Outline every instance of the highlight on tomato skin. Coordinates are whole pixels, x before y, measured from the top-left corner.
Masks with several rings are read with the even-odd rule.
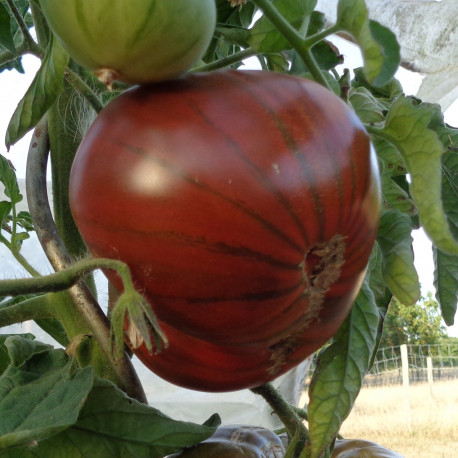
[[[93,256],[117,258],[129,264],[138,290],[145,294],[169,339],[169,348],[159,354],[149,354],[144,347],[132,348],[146,366],[165,379],[184,387],[206,391],[228,391],[256,386],[273,379],[300,363],[333,336],[347,315],[361,285],[378,227],[380,207],[380,184],[376,158],[362,124],[352,110],[336,96],[312,81],[290,75],[259,71],[223,71],[204,74],[191,74],[176,80],[130,90],[113,100],[99,115],[80,146],[71,174],[70,201],[76,224]],[[122,288],[116,275],[105,273],[117,288]]]

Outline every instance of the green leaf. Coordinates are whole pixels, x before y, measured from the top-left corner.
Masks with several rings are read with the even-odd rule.
[[[378,123],[384,121],[385,117],[383,111],[384,111],[384,107],[371,93],[367,88],[363,87],[351,88],[349,92],[349,101],[359,118],[365,123]]]
[[[166,455],[180,451],[184,448],[201,442],[211,436],[216,428],[173,420],[152,407],[147,406],[129,398],[109,381],[97,378],[75,425],[44,441],[39,442],[35,447],[31,448],[34,457],[43,458],[52,458],[111,457],[138,457],[161,458]]]
[[[373,21],[369,20],[367,8],[364,0],[339,0],[337,11],[337,26],[352,35],[355,39],[361,50],[364,62],[364,69],[366,77],[370,83],[376,86],[382,86],[388,83],[393,77],[400,63],[400,48],[395,36],[390,30]]]
[[[420,296],[420,288],[418,275],[413,262],[412,239],[411,233],[412,229],[410,218],[405,214],[397,210],[389,210],[382,213],[379,226],[377,241],[381,249],[383,256],[383,270],[386,283],[391,292],[402,304],[411,305],[416,303]]]
[[[16,177],[15,170],[11,164],[4,156],[0,155],[0,181],[4,187],[4,192],[5,196],[9,197],[11,202],[13,205],[22,201],[23,197],[20,192]]]
[[[1,201],[0,204],[0,227],[2,227],[4,222],[10,214],[12,207],[11,203],[7,201]]]
[[[11,119],[7,129],[6,138],[6,145],[8,148],[19,140],[30,130],[35,127],[40,120],[53,103],[62,90],[64,72],[68,64],[69,56],[56,39],[51,39],[45,56],[42,62],[41,66],[32,82],[25,95],[19,103]]]
[[[22,65],[22,57],[18,57],[10,61],[8,61],[0,65],[0,73],[6,70],[15,70],[22,74],[26,73]]]
[[[293,48],[290,44],[266,16],[263,15],[250,30],[250,34],[248,40],[249,45],[258,52],[263,53],[274,53]],[[303,25],[304,21],[313,11],[316,5],[316,0],[275,0],[272,2],[280,13],[295,29],[299,29]]]
[[[8,50],[14,54],[16,54],[16,49],[13,37],[11,33],[11,20],[10,15],[8,11],[2,3],[0,3],[0,45],[4,47]]]
[[[364,73],[364,68],[355,68],[353,71],[355,76],[352,82],[352,87],[356,88],[363,87],[367,88],[375,97],[378,97],[379,102],[383,103],[387,103],[387,108],[391,105],[391,101],[404,93],[401,83],[395,78],[393,78],[386,84],[382,86],[375,86],[370,83],[367,79]]]
[[[411,176],[410,193],[418,210],[420,221],[425,231],[440,250],[452,254],[458,254],[458,243],[453,239],[444,210],[441,197],[441,161],[444,148],[437,134],[429,128],[433,112],[430,107],[424,104],[416,105],[414,99],[407,97],[400,97],[393,102],[387,116],[384,128],[380,131],[383,137],[392,143],[401,154]]]
[[[453,325],[457,309],[458,287],[458,256],[444,253],[433,246],[433,257],[435,266],[434,277],[434,284],[436,291],[436,295],[435,296],[440,305],[441,313],[445,323],[449,326]]]
[[[21,367],[24,363],[35,355],[48,352],[54,348],[51,345],[42,343],[33,339],[23,338],[20,334],[6,339],[5,344],[4,344],[7,349],[10,361],[10,365],[17,368]]]
[[[8,351],[7,347],[5,346],[5,342],[8,337],[13,337],[18,335],[15,334],[2,334],[0,337],[0,376],[10,364],[11,360]],[[31,334],[19,334],[24,339],[33,340],[36,338]],[[3,300],[0,306],[3,306]]]
[[[30,352],[30,358],[22,363],[20,367],[10,365],[4,372],[0,378],[0,410],[2,414],[0,418],[0,450],[12,447],[23,446],[43,440],[56,434],[74,424],[93,384],[93,375],[92,368],[77,369],[73,360],[68,358],[63,350],[34,351],[40,346],[37,342],[37,347]],[[6,346],[11,345],[8,349],[9,353],[20,354],[24,356],[28,352],[26,348],[31,341],[16,336],[6,339]],[[10,350],[13,345],[20,347],[17,351]]]
[[[379,321],[379,315],[373,294],[368,285],[367,275],[354,304],[351,312],[333,339],[332,344],[318,354],[317,367],[312,379],[309,389],[310,402],[308,408],[312,457],[318,457],[323,450],[335,437],[342,423],[349,413],[360,390],[363,379],[370,365],[375,348]]]

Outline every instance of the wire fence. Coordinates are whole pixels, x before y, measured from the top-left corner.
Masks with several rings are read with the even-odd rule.
[[[366,375],[363,382],[363,386],[370,387],[389,385],[394,385],[424,383],[429,383],[441,381],[458,379],[458,342],[451,343],[420,345],[402,345],[393,347],[381,348],[377,351],[371,370]],[[306,382],[308,384],[315,368],[315,359],[311,366]]]
[[[394,347],[384,348],[379,349],[376,355],[372,368],[366,376],[364,380],[364,386],[375,386],[393,384],[406,384],[406,378],[409,384],[458,379],[458,343],[445,344],[423,345],[402,345]]]

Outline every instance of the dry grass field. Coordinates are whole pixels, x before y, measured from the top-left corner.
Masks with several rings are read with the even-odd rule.
[[[364,388],[359,395],[352,412],[342,425],[341,434],[347,438],[358,438],[370,440],[392,449],[408,458],[453,458],[458,456],[458,380],[453,381],[435,382],[430,389],[429,384],[411,385],[407,390],[400,386],[390,386],[375,388]]]

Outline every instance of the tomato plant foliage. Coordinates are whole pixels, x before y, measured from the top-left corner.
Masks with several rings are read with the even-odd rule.
[[[364,0],[339,0],[336,23],[330,27],[314,0],[162,1],[159,16],[131,15],[133,2],[54,2],[50,0],[0,0],[0,71],[23,71],[21,57],[30,53],[42,61],[39,69],[8,124],[5,142],[8,148],[33,129],[27,180],[30,213],[17,210],[22,198],[11,163],[0,156],[0,179],[5,194],[0,203],[1,242],[28,272],[29,278],[0,280],[0,327],[33,319],[67,351],[37,342],[32,335],[0,335],[0,456],[87,456],[165,456],[202,442],[213,434],[219,422],[217,415],[203,425],[175,421],[149,406],[122,343],[124,328],[132,349],[160,374],[187,386],[200,377],[198,389],[233,389],[265,383],[272,348],[286,348],[276,376],[322,346],[309,389],[310,403],[306,412],[288,409],[280,399],[265,396],[285,425],[290,442],[285,456],[326,456],[357,395],[380,340],[384,314],[393,296],[402,304],[415,304],[421,294],[413,261],[412,230],[422,227],[433,241],[436,295],[446,324],[453,324],[458,293],[458,173],[458,130],[446,124],[439,107],[405,95],[394,76],[401,54],[394,34],[369,17]],[[329,326],[304,328],[304,307],[285,306],[279,296],[294,296],[297,306],[304,281],[322,264],[325,245],[337,232],[346,237],[345,262],[336,281],[327,286],[319,313],[310,319],[329,320]],[[335,67],[346,60],[327,38],[338,31],[350,36],[361,49],[364,66],[338,74]],[[42,276],[22,252],[22,243],[35,230],[56,273]],[[97,304],[97,293],[90,270],[102,267],[118,291],[111,291],[113,325]],[[101,66],[114,67],[116,57],[138,76],[112,82],[111,91],[91,72]],[[155,80],[189,71],[177,80],[133,89],[128,84],[142,82],[147,62],[138,57],[146,45]],[[52,221],[43,189],[48,148],[51,152],[54,204]],[[88,250],[77,232],[69,208],[69,194],[78,226],[93,255],[114,259],[78,259]],[[243,61],[254,57],[263,72],[242,72]],[[135,4],[147,11],[159,2],[138,0]],[[82,143],[70,185],[70,169],[83,136]],[[199,221],[205,223],[206,235],[195,231]],[[136,20],[147,17],[154,26],[136,24]],[[169,26],[166,31],[154,25],[156,19]],[[308,418],[308,430],[301,427],[300,416]],[[191,301],[196,313],[182,312]],[[280,346],[292,332],[294,342]],[[370,154],[364,127],[374,148]],[[190,13],[176,12],[185,3]],[[316,177],[328,177],[321,188]]]

